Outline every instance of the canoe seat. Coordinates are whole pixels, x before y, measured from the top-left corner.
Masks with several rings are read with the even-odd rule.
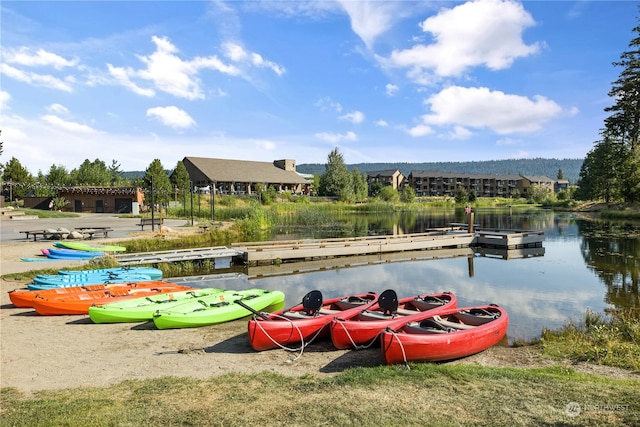
[[[449,332],[449,331],[436,325],[429,327],[425,325],[425,321],[420,322],[408,322],[402,329],[406,332],[412,334],[445,334]],[[425,320],[430,320],[429,318]]]
[[[335,310],[323,308],[321,308],[318,312],[323,315],[327,315],[340,313],[343,311],[341,310]]]
[[[433,316],[433,320],[439,324],[445,327],[455,329],[472,329],[476,327],[476,326],[449,321],[437,315]]]
[[[295,311],[287,311],[282,314],[282,316],[287,318],[290,319],[310,319],[315,317],[317,315],[313,314],[309,314],[305,311],[301,310],[297,310]]]
[[[473,309],[469,311],[461,311],[455,314],[455,316],[466,324],[478,326],[489,322],[499,317],[499,313],[494,313],[488,312],[484,310],[475,310]]]
[[[387,315],[380,311],[376,311],[364,310],[360,312],[359,317],[363,319],[364,320],[389,320],[394,318],[398,316],[395,314]]]
[[[435,300],[428,300],[417,298],[410,302],[420,311],[425,311],[433,309],[441,306],[444,305],[444,302]]]
[[[420,311],[407,309],[398,308],[395,312],[397,314],[402,316],[406,316],[415,314],[419,312]]]
[[[340,310],[333,310],[322,308],[314,313],[310,314],[303,310],[288,311],[283,313],[282,316],[291,319],[310,319],[316,317],[320,315],[326,315],[337,314],[343,312]]]

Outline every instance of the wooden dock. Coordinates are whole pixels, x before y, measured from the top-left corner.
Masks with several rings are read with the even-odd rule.
[[[545,234],[541,231],[495,230],[481,230],[471,233],[462,228],[451,227],[431,230],[427,232],[411,234],[341,238],[289,240],[233,243],[230,248],[223,246],[114,255],[115,259],[122,265],[137,265],[166,263],[207,259],[214,259],[214,269],[229,268],[235,260],[250,266],[265,265],[277,265],[289,262],[308,262],[318,260],[360,256],[365,258],[355,262],[365,263],[380,262],[382,254],[397,254],[392,259],[416,258],[416,255],[408,255],[417,251],[423,251],[422,259],[432,259],[438,256],[435,250],[457,249],[479,247],[509,250],[508,258],[525,258],[531,256],[540,256],[539,252],[515,254],[511,249],[540,248]],[[319,263],[318,266],[305,268],[327,268],[328,263]],[[340,261],[336,264],[345,264]],[[295,270],[300,272],[301,267]]]
[[[210,247],[187,249],[136,253],[115,255],[114,257],[121,265],[134,265],[166,263],[206,259],[214,259],[214,269],[225,268],[229,268],[234,257],[242,256],[244,254],[235,249],[231,249],[224,246],[218,246],[216,247]]]
[[[474,258],[474,251],[469,247],[455,248],[411,251],[338,257],[306,260],[286,263],[272,264],[248,265],[246,272],[249,279],[254,279],[278,276],[285,276],[303,274],[340,269],[355,268],[384,264],[390,264],[410,262],[459,258]]]
[[[507,230],[485,229],[478,229],[476,232],[476,238],[473,245],[484,247],[501,248],[511,249],[531,247],[541,246],[544,239],[544,231],[518,230]]]
[[[292,260],[375,254],[431,249],[454,248],[466,247],[470,246],[475,238],[475,234],[464,231],[455,231],[447,230],[413,234],[378,236],[369,236],[349,238],[314,239],[234,243],[231,247],[244,253],[243,261],[249,264],[282,262]]]

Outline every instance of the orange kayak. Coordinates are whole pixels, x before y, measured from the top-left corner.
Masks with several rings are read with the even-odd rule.
[[[111,290],[114,292],[122,291],[123,292],[132,289],[157,287],[166,285],[166,282],[154,280],[147,281],[123,283],[100,284],[59,288],[54,288],[43,290],[34,290],[18,289],[7,292],[12,304],[19,308],[32,308],[34,299],[38,296],[42,298],[50,298],[60,296],[65,296],[93,292]]]
[[[195,289],[188,286],[174,284],[163,282],[159,282],[159,284],[153,287],[143,288],[132,288],[127,290],[114,288],[115,289],[74,294],[54,296],[50,298],[44,298],[37,296],[33,301],[33,307],[40,315],[69,315],[88,314],[89,307],[93,305],[100,305],[132,298],[138,298],[157,295],[173,292]]]

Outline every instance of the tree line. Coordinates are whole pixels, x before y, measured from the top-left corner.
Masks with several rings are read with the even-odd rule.
[[[629,203],[640,203],[640,145],[638,139],[640,131],[640,24],[633,28],[634,36],[628,45],[628,49],[621,54],[620,60],[612,64],[622,69],[617,80],[612,83],[612,87],[608,94],[613,100],[613,105],[604,109],[609,115],[604,122],[604,127],[600,130],[601,139],[595,142],[593,149],[589,151],[581,168],[576,197],[583,199],[603,199],[608,203],[620,200]]]
[[[109,166],[103,160],[97,159],[91,162],[88,158],[78,167],[70,171],[61,165],[52,164],[46,174],[41,171],[34,177],[20,162],[17,158],[13,157],[5,164],[1,165],[1,171],[4,197],[12,201],[23,198],[28,195],[39,197],[50,197],[55,198],[60,188],[75,186],[124,187],[139,187],[146,191],[151,191],[153,186],[154,195],[159,203],[166,202],[174,198],[177,192],[190,192],[191,182],[187,171],[182,161],[178,161],[173,171],[166,170],[159,159],[154,159],[141,177],[133,179],[125,178],[118,162],[114,159]]]
[[[511,174],[529,176],[546,176],[555,179],[559,170],[563,170],[563,178],[574,184],[578,181],[579,173],[584,159],[531,158],[533,159],[513,159],[455,162],[418,162],[414,163],[400,162],[368,163],[346,164],[348,170],[357,169],[364,173],[387,170],[399,170],[406,178],[414,171],[433,171],[468,174],[507,175]],[[319,163],[297,164],[297,172],[309,174],[323,174],[326,164]]]

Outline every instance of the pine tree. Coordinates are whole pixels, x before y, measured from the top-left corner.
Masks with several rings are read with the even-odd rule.
[[[353,196],[352,176],[345,164],[342,154],[341,155],[336,147],[328,156],[327,164],[325,166],[325,172],[321,175],[319,193],[323,196],[330,196],[337,197],[343,201],[349,200]]]
[[[615,101],[612,106],[605,108],[605,112],[613,113],[604,120],[604,128],[601,132],[603,139],[595,143],[595,147],[587,155],[581,169],[578,195],[582,198],[593,198],[604,197],[608,202],[620,197],[631,203],[640,201],[640,144],[638,139],[640,134],[640,24],[633,29],[635,35],[629,44],[629,50],[622,53],[620,61],[612,63],[614,66],[623,67],[618,79],[612,83],[612,87],[608,95]]]
[[[153,196],[155,203],[165,203],[169,201],[172,193],[172,186],[169,178],[159,159],[154,159],[145,172],[145,175],[143,179],[143,185],[146,195],[145,203],[151,203],[151,191],[153,186]]]

